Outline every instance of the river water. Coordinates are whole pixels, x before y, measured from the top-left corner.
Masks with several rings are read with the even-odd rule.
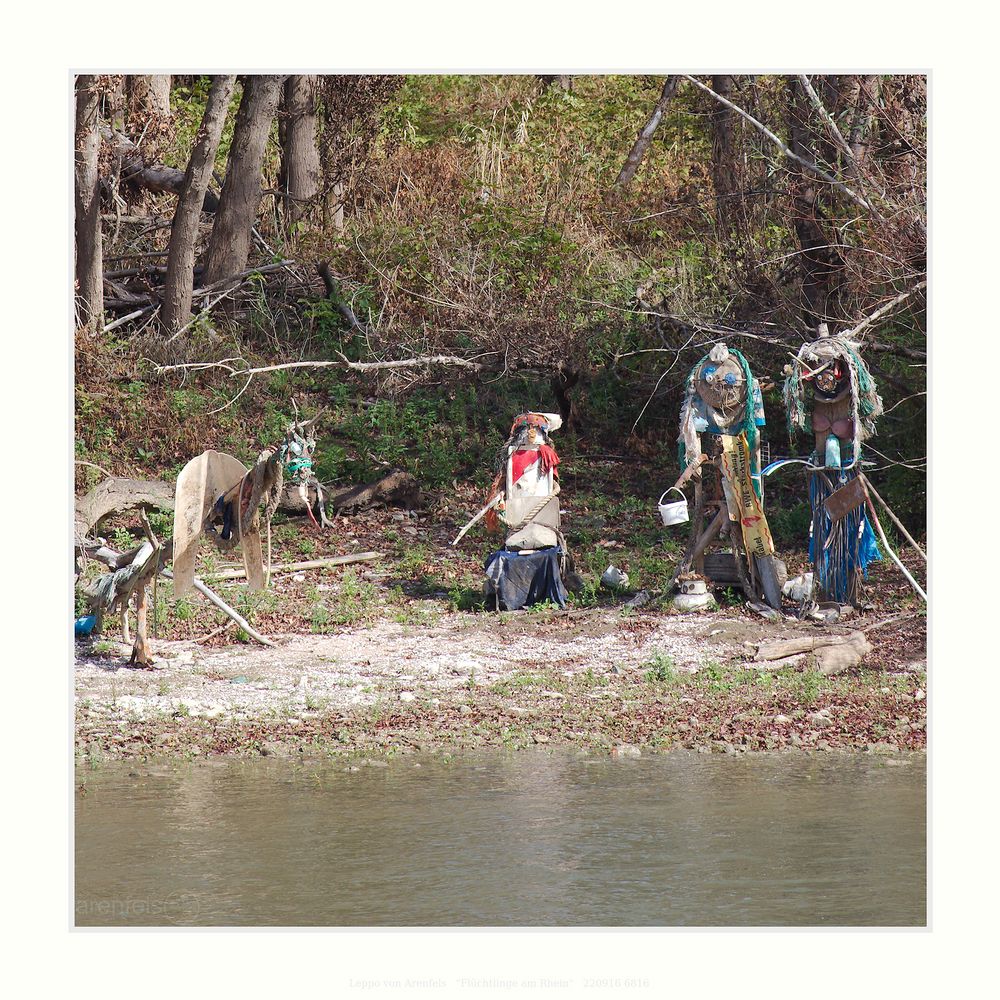
[[[412,755],[348,771],[343,762],[308,764],[271,760],[102,765],[78,770],[76,802],[76,925],[575,926],[923,925],[925,921],[925,763],[919,756],[895,761],[864,755],[713,755],[676,753],[630,760],[525,752],[463,755],[452,760],[421,754],[418,768]]]

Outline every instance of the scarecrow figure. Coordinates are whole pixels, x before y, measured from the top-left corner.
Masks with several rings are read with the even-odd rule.
[[[474,523],[484,516],[489,531],[500,531],[502,522],[505,535],[504,547],[489,556],[485,564],[487,600],[494,599],[498,609],[514,610],[547,600],[564,607],[567,594],[562,578],[570,571],[570,562],[560,520],[558,472],[559,458],[551,443],[550,434],[561,426],[561,416],[549,413],[527,412],[516,417],[500,456],[500,466],[489,492],[489,502],[462,530],[451,545],[455,546]]]
[[[710,578],[717,585],[738,583],[753,603],[761,597],[773,608],[780,609],[780,587],[773,543],[763,510],[759,431],[765,420],[760,387],[742,353],[719,343],[693,367],[688,378],[680,419],[679,456],[682,473],[675,487],[679,489],[690,477],[695,479],[695,507],[689,543],[671,585],[694,568],[697,573]],[[719,536],[728,535],[733,552],[706,558],[705,549]],[[702,521],[709,517],[707,529]]]
[[[822,598],[842,604],[858,604],[860,579],[867,576],[867,564],[882,557],[866,512],[867,498],[861,473],[862,443],[876,433],[875,421],[884,408],[875,383],[854,342],[833,335],[801,346],[793,364],[785,367],[784,397],[790,438],[794,441],[797,430],[813,437],[814,449],[809,460],[812,467],[809,490],[812,516],[808,551]]]

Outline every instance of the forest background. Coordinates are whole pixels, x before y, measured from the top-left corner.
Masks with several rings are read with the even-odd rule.
[[[366,482],[389,466],[409,470],[432,493],[466,480],[485,490],[511,417],[527,407],[561,411],[560,451],[570,468],[577,456],[643,467],[666,487],[676,474],[677,413],[687,371],[720,338],[744,351],[764,385],[769,424],[763,439],[770,458],[796,453],[809,443],[788,440],[780,394],[783,367],[801,343],[825,332],[854,331],[883,394],[886,411],[871,449],[873,481],[910,529],[922,534],[926,510],[926,78],[916,75],[715,75],[710,76],[364,75],[342,76],[81,76],[76,79],[76,488],[84,492],[106,474],[172,479],[191,456],[211,446],[248,460],[279,438],[295,404],[309,415],[323,408],[317,473],[329,486]],[[769,483],[778,542],[802,545],[809,515],[800,482]]]

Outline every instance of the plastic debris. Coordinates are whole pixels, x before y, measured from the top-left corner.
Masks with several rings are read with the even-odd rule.
[[[600,579],[601,585],[609,589],[616,590],[627,587],[629,580],[628,574],[616,567],[612,564],[607,567]]]
[[[76,618],[74,625],[74,631],[75,637],[85,637],[91,634],[96,624],[96,615],[89,615]]]

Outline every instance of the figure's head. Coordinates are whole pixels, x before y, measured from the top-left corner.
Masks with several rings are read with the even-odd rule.
[[[834,400],[844,394],[849,388],[849,371],[844,360],[838,357],[831,360],[819,371],[813,376],[805,376],[805,380],[813,379],[815,396],[827,400]]]
[[[747,390],[746,380],[741,367],[723,343],[714,347],[706,360],[702,363],[694,374],[694,385],[698,394],[709,406],[728,415],[734,414],[745,405]]]
[[[294,481],[307,482],[313,476],[313,458],[316,446],[314,428],[319,415],[307,421],[296,421],[288,426],[280,451],[284,467],[284,475]]]
[[[561,427],[561,418],[556,414],[529,412],[518,415],[514,420],[510,432],[510,443],[517,445],[549,444],[549,433]]]

